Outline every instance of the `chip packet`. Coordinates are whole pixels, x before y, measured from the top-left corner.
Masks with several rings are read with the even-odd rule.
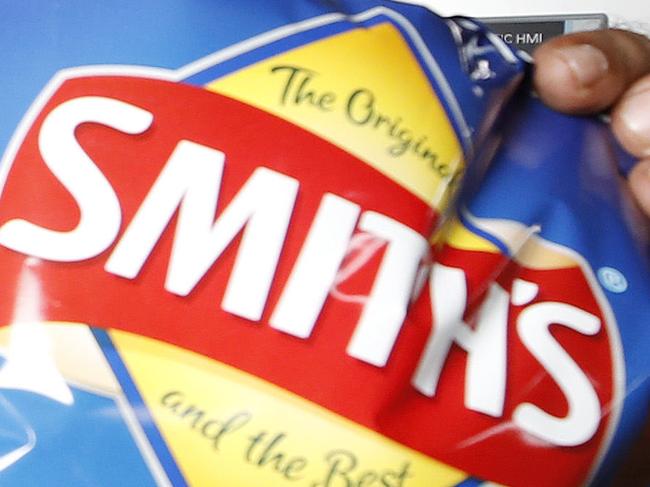
[[[647,339],[647,245],[637,213],[618,181],[616,149],[603,122],[557,115],[521,90],[510,102],[527,66],[495,36],[468,18],[443,19],[418,6],[374,0],[258,2],[145,0],[137,4],[25,3],[0,7],[14,50],[2,53],[3,118],[0,124],[0,273],[4,287],[0,317],[0,485],[163,486],[445,487],[483,485],[546,486],[603,485],[643,422],[648,405],[647,364],[642,352]]]

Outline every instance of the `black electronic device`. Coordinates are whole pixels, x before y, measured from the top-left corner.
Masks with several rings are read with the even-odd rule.
[[[560,15],[538,16],[500,17],[482,18],[478,19],[484,23],[507,43],[529,54],[541,43],[553,37],[569,33],[602,29],[608,27],[608,20],[606,14],[586,14],[582,15]]]

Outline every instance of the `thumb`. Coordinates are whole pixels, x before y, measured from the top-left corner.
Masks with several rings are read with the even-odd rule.
[[[639,34],[621,30],[604,30],[600,31],[583,32],[555,38],[541,45],[534,53],[535,65],[534,82],[539,95],[546,104],[560,111],[578,114],[591,113],[603,110],[613,105],[632,83],[646,74],[650,73],[650,40]]]

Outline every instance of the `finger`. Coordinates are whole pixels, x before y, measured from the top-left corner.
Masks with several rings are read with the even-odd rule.
[[[620,143],[632,154],[640,158],[650,158],[650,75],[647,75],[632,85],[615,107],[612,114],[612,128]]]
[[[628,176],[630,188],[639,206],[646,215],[650,216],[650,159],[644,159],[637,164],[631,171]]]
[[[543,101],[550,106],[561,111],[580,114],[597,112],[611,106],[635,80],[650,72],[650,40],[640,34],[619,30],[604,30],[602,31],[583,32],[555,38],[541,45],[534,53],[535,65],[534,81],[539,94]]]

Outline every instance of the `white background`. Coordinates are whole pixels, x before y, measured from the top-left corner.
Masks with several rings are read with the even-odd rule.
[[[412,3],[418,3],[427,6],[439,14],[447,16],[456,14],[480,17],[524,15],[551,15],[597,13],[606,13],[610,19],[610,25],[619,26],[621,25],[650,35],[650,0],[539,0],[535,1],[527,0],[408,0]]]

